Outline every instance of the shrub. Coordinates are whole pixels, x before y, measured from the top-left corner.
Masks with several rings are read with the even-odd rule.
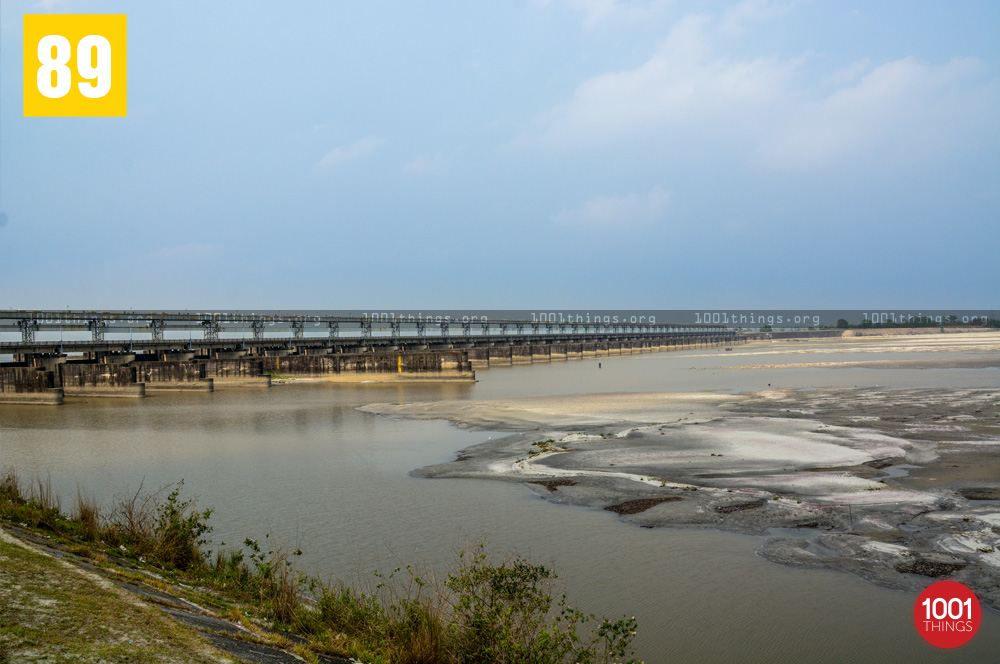
[[[292,561],[301,551],[263,550],[259,541],[247,538],[241,551],[219,551],[211,562],[202,551],[212,510],[197,510],[193,499],[181,500],[182,480],[164,497],[167,487],[151,493],[142,491],[116,496],[105,518],[94,500],[78,489],[73,519],[63,516],[48,481],[35,480],[26,493],[13,469],[0,476],[0,518],[46,528],[78,539],[67,547],[77,553],[102,559],[106,545],[151,563],[186,571],[186,579],[221,589],[232,599],[249,607],[278,626],[312,636],[311,643],[324,651],[384,664],[460,664],[486,662],[501,664],[607,664],[628,657],[636,626],[635,617],[615,621],[599,620],[568,605],[565,597],[553,600],[554,572],[516,556],[499,562],[491,560],[481,542],[470,553],[460,552],[456,568],[441,582],[425,582],[408,566],[385,575],[375,572],[375,587],[359,590],[343,584],[325,584],[296,572]],[[80,540],[97,545],[96,552]]]
[[[181,479],[165,498],[161,498],[169,485],[153,492],[144,491],[141,484],[135,493],[115,495],[108,522],[101,527],[101,537],[109,544],[130,553],[171,568],[187,570],[204,565],[204,557],[200,547],[206,543],[205,535],[212,530],[207,522],[212,512],[211,508],[198,512],[194,499],[181,500],[180,495],[184,483]]]
[[[631,654],[630,643],[635,634],[635,617],[614,621],[602,620],[595,631],[585,637],[580,633],[594,617],[569,606],[564,595],[555,604],[551,591],[555,575],[546,567],[529,563],[518,557],[496,564],[489,559],[480,543],[472,555],[460,554],[459,570],[448,575],[446,586],[452,594],[448,601],[451,611],[448,617],[449,645],[452,661],[460,663],[493,662],[500,664],[554,664],[563,662],[592,663],[617,661]]]
[[[203,536],[212,531],[207,522],[213,512],[210,508],[199,513],[195,508],[195,499],[181,501],[179,497],[184,481],[180,480],[175,487],[167,496],[166,501],[156,504],[156,519],[154,529],[155,550],[153,554],[158,560],[181,569],[189,569],[204,562],[200,547],[207,541]]]
[[[322,588],[317,604],[319,624],[313,627],[326,636],[318,638],[335,652],[368,661],[412,663],[460,664],[488,662],[498,664],[560,664],[564,663],[599,664],[622,661],[629,654],[636,624],[634,617],[588,625],[595,618],[568,606],[564,596],[556,603],[551,592],[557,576],[546,567],[532,564],[517,556],[497,563],[486,554],[484,545],[478,544],[471,553],[460,553],[457,568],[441,583],[425,582],[408,567],[403,575],[398,567],[386,576],[376,571],[377,585],[366,592],[341,584]]]

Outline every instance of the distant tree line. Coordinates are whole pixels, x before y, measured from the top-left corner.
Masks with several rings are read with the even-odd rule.
[[[852,324],[843,318],[838,320],[836,327],[842,329],[900,328],[917,327],[932,327],[955,326],[1000,328],[1000,320],[994,318],[978,317],[973,317],[967,322],[963,322],[955,315],[945,317],[940,321],[928,316],[920,316],[898,321],[874,322],[868,319],[863,320],[860,324]]]
[[[864,319],[858,324],[853,324],[842,318],[837,321],[836,326],[809,326],[808,330],[853,329],[905,328],[918,327],[977,327],[1000,328],[1000,319],[985,317],[972,317],[964,323],[957,315],[950,315],[939,320],[929,316],[916,316],[908,319],[895,321],[874,322],[868,319]],[[764,325],[756,329],[760,332],[773,332],[773,325]]]

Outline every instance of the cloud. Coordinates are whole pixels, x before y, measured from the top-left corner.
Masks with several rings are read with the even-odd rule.
[[[794,3],[790,2],[776,2],[772,0],[743,0],[725,11],[720,21],[720,29],[723,34],[730,37],[738,37],[745,33],[748,23],[778,18],[788,12]]]
[[[580,84],[569,101],[552,109],[543,120],[541,131],[523,140],[551,147],[612,145],[640,141],[658,149],[681,140],[700,139],[723,143],[726,149],[748,160],[796,168],[817,168],[842,160],[885,156],[884,146],[904,147],[920,141],[977,144],[984,132],[996,137],[1000,105],[1000,83],[984,79],[985,67],[976,59],[957,59],[941,65],[927,64],[908,57],[876,65],[863,59],[824,78],[805,80],[806,56],[741,58],[719,55],[727,32],[748,24],[748,17],[760,20],[781,14],[787,6],[761,2],[745,2],[733,8],[721,21],[706,15],[689,15],[676,22],[648,60],[635,68],[596,75]]]
[[[369,155],[382,145],[386,143],[385,139],[377,136],[369,136],[345,146],[338,146],[326,153],[315,165],[319,168],[328,168]]]
[[[827,96],[798,104],[782,125],[757,148],[757,155],[771,164],[801,167],[821,166],[852,154],[878,151],[889,145],[908,153],[934,147],[934,143],[951,142],[963,129],[960,119],[972,106],[979,107],[981,103],[970,103],[975,94],[962,84],[979,70],[980,62],[974,59],[957,59],[943,65],[928,65],[909,57],[887,63],[873,69],[853,84],[840,87]],[[995,85],[993,107],[997,108]]]
[[[433,155],[420,155],[408,161],[402,166],[402,172],[413,175],[423,175],[442,170],[447,165],[449,158],[440,152]]]
[[[631,193],[621,196],[605,196],[592,198],[579,207],[570,209],[564,209],[551,218],[555,223],[598,228],[647,225],[661,218],[667,207],[671,194],[655,186],[649,193]]]
[[[540,0],[541,6],[547,6],[555,4],[566,6],[582,15],[584,28],[591,29],[610,22],[632,22],[645,19],[658,10],[670,4],[668,0],[560,0],[556,2],[549,0]]]
[[[542,137],[543,142],[554,144],[591,143],[672,131],[707,123],[726,128],[727,133],[763,115],[785,96],[791,76],[799,65],[799,60],[782,61],[776,58],[741,60],[712,56],[712,46],[706,34],[712,18],[702,15],[692,15],[678,21],[665,39],[647,61],[634,69],[598,75],[586,81],[577,88],[571,101],[553,110]]]
[[[825,79],[825,83],[829,86],[835,88],[842,87],[854,84],[869,71],[874,68],[869,58],[863,58],[839,69]]]

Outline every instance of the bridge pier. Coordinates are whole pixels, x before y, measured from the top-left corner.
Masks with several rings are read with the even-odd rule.
[[[65,396],[82,396],[128,398],[141,398],[145,396],[145,384],[138,381],[136,368],[119,364],[66,362],[59,365],[62,389]]]
[[[137,372],[137,379],[146,385],[145,392],[168,391],[214,391],[214,380],[207,377],[206,366],[205,362],[159,361],[140,361],[133,364]]]
[[[226,360],[243,358],[249,355],[249,349],[232,349],[230,350],[224,350],[214,351],[209,354],[207,359],[224,359]]]
[[[511,366],[513,363],[513,347],[509,345],[492,346],[489,350],[489,366]]]
[[[128,364],[136,360],[136,353],[103,353],[98,355],[98,362],[105,364],[120,365]]]
[[[547,362],[551,362],[550,351],[550,347],[546,344],[533,344],[531,347],[531,353],[532,363]]]
[[[204,363],[205,367],[206,377],[213,380],[213,389],[232,387],[271,387],[271,376],[264,373],[262,360],[258,358],[233,358],[231,359],[210,359]]]
[[[54,372],[40,367],[24,366],[5,366],[0,368],[0,403],[18,404],[58,405],[63,403],[63,390],[55,385]]]
[[[319,356],[328,355],[331,353],[332,349],[328,347],[320,347],[318,348],[296,348],[297,354],[306,355]]]
[[[35,354],[30,361],[30,365],[36,368],[39,368],[45,371],[52,372],[54,376],[55,387],[60,387],[58,366],[68,361],[68,356],[62,354],[50,355]]]
[[[194,351],[164,351],[156,354],[159,361],[168,361],[185,362],[193,360],[195,353]]]
[[[520,345],[511,345],[511,364],[516,365],[531,364],[533,360],[532,346],[525,344]]]
[[[285,375],[293,377],[307,377],[332,382],[387,382],[440,380],[476,380],[472,362],[468,357],[474,350],[467,351],[370,353],[325,355],[287,355],[261,358],[263,373],[273,375]],[[485,352],[489,349],[477,349]]]
[[[472,368],[477,369],[489,368],[490,364],[490,350],[492,349],[481,347],[470,347],[467,351],[468,359]]]

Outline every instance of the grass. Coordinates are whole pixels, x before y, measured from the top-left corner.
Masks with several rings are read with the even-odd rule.
[[[187,629],[154,609],[137,602],[94,575],[82,573],[71,565],[0,539],[0,647],[0,662],[15,661],[150,662],[218,662],[221,655]]]
[[[459,553],[451,570],[441,579],[424,578],[409,566],[387,573],[375,572],[370,583],[352,586],[341,582],[324,582],[298,572],[293,562],[302,553],[246,538],[241,549],[204,553],[212,509],[199,510],[193,499],[182,499],[183,482],[154,491],[139,491],[115,496],[109,509],[103,511],[93,498],[79,489],[70,515],[63,513],[47,479],[24,484],[12,469],[0,476],[0,520],[47,532],[70,550],[99,561],[120,557],[151,568],[171,580],[205,590],[198,598],[250,626],[261,623],[306,637],[309,645],[296,651],[308,661],[314,652],[351,657],[373,664],[469,664],[480,661],[501,664],[536,664],[633,662],[630,645],[637,629],[634,617],[611,621],[578,611],[558,591],[554,572],[517,556],[500,559],[491,556],[481,543]],[[0,643],[17,638],[18,623],[5,616],[0,625]],[[96,638],[95,645],[109,640]]]
[[[277,372],[266,372],[263,374],[271,377],[272,381],[279,382],[286,382],[294,380],[295,376],[288,374],[284,374]]]
[[[200,548],[205,542],[204,536],[211,530],[207,523],[211,510],[198,511],[194,509],[194,500],[180,500],[183,482],[151,492],[144,491],[141,485],[135,493],[116,496],[107,515],[102,516],[95,500],[78,489],[76,503],[69,517],[61,511],[59,501],[52,491],[50,481],[38,478],[24,487],[14,470],[8,469],[0,479],[0,515],[3,519],[35,529],[72,538],[80,542],[98,542],[111,548],[116,548],[127,557],[152,561],[169,569],[189,570],[203,565],[203,555]]]

